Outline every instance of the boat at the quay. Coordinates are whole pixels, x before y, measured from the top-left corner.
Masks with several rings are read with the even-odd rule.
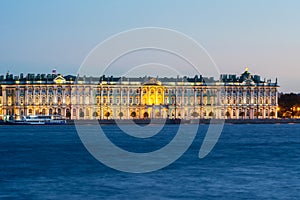
[[[24,116],[20,119],[16,120],[12,119],[6,120],[8,121],[3,121],[4,124],[11,125],[59,125],[66,124],[66,120],[64,119],[59,115],[30,115],[28,116]]]

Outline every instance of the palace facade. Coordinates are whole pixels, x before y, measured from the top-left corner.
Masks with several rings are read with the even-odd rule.
[[[221,75],[219,80],[197,76],[192,78],[186,77],[166,78],[142,77],[138,78],[116,77],[109,77],[103,76],[99,78],[91,77],[78,77],[70,75],[65,76],[58,74],[31,74],[15,76],[8,74],[0,76],[0,119],[7,119],[10,117],[17,119],[27,115],[49,115],[58,114],[67,118],[74,119],[118,119],[147,118],[181,118],[185,119],[204,118],[231,118],[238,119],[243,118],[247,119],[262,118],[277,118],[278,94],[278,83],[269,81],[261,80],[260,76],[250,74],[247,69],[244,73],[239,76],[235,75]]]

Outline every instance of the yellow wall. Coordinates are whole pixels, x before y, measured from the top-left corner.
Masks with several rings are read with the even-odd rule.
[[[143,86],[142,91],[143,92],[142,97],[142,104],[151,105],[157,105],[164,104],[164,87],[162,86],[158,86],[152,85],[154,86]]]

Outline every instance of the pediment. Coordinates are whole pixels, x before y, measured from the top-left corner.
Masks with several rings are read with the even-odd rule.
[[[62,76],[61,75],[57,76],[54,80],[55,83],[60,84],[66,83],[66,79]]]
[[[143,85],[161,85],[161,82],[154,78],[150,78],[149,80],[143,83]]]

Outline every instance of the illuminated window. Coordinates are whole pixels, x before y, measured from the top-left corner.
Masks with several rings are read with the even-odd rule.
[[[10,106],[12,103],[12,98],[10,97],[8,97],[8,105]]]
[[[66,104],[69,105],[70,103],[70,97],[68,95],[66,98]]]
[[[85,98],[85,102],[83,103],[88,104],[89,104],[89,96],[86,96]]]
[[[263,97],[260,97],[260,104],[263,104]]]
[[[43,96],[42,99],[42,104],[46,104],[46,97]]]
[[[35,99],[35,103],[38,104],[39,104],[39,97],[36,97]]]
[[[76,104],[76,96],[72,96],[72,101],[71,99],[72,103],[72,104]]]

